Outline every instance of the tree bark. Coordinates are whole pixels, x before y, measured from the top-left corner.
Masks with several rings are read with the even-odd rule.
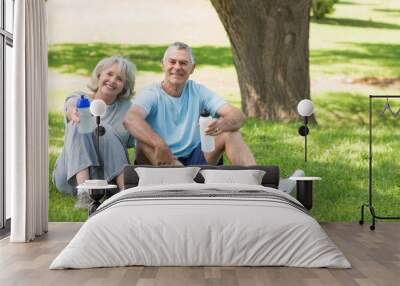
[[[311,0],[211,0],[230,39],[234,62],[238,77],[242,101],[242,109],[247,116],[263,119],[278,120],[289,120],[298,119],[297,105],[300,100],[310,97],[309,68],[309,13]]]

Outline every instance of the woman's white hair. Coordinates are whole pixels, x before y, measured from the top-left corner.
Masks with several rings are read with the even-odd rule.
[[[191,63],[194,64],[195,64],[195,59],[192,50],[192,48],[188,45],[182,42],[176,42],[172,44],[166,49],[166,50],[163,57],[163,61],[165,61],[168,55],[169,50],[173,48],[179,50],[186,50],[189,54]]]
[[[118,96],[118,98],[122,97],[123,98],[129,98],[134,94],[135,78],[136,67],[131,61],[124,57],[117,55],[115,55],[110,57],[104,58],[98,62],[92,73],[91,80],[87,87],[92,91],[96,93],[99,87],[98,84],[100,75],[104,70],[110,67],[117,63],[124,78],[125,78],[124,85],[122,92]]]

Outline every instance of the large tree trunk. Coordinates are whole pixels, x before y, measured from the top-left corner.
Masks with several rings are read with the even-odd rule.
[[[242,109],[247,116],[275,120],[290,120],[299,118],[296,109],[298,102],[302,99],[310,97],[309,73],[309,12],[311,0],[211,0],[228,34],[232,47],[234,62],[237,71],[242,101]]]

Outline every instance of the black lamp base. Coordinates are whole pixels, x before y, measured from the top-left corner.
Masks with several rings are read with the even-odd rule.
[[[96,134],[100,135],[98,136],[103,136],[106,132],[105,128],[102,126],[98,126],[97,128],[96,126],[95,133]]]
[[[298,130],[299,135],[304,136],[308,135],[309,133],[309,128],[306,126],[301,126]]]
[[[309,133],[309,128],[307,127],[308,121],[308,120],[307,116],[304,116],[304,125],[299,128],[298,131],[299,134],[304,137],[304,159],[306,163],[307,161],[307,136]]]

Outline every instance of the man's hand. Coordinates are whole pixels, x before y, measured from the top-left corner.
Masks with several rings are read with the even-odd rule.
[[[123,122],[124,127],[128,130],[130,134],[136,138],[140,145],[136,147],[142,150],[143,155],[139,151],[140,156],[146,156],[145,161],[149,161],[153,165],[182,165],[172,153],[170,149],[163,139],[153,130],[145,120],[146,115],[144,109],[139,106],[134,105],[130,110],[125,118]],[[137,155],[136,158],[140,160]]]
[[[216,136],[226,131],[227,131],[226,120],[223,119],[225,118],[218,118],[220,119],[215,119],[210,122],[205,130],[205,134],[207,135]]]
[[[154,156],[155,156],[156,165],[173,165],[177,164],[174,162],[178,160],[177,159],[172,153],[168,146],[164,143],[165,144],[160,144],[156,146],[154,150],[155,152]]]
[[[219,135],[224,132],[235,131],[239,130],[242,125],[245,121],[245,115],[238,108],[234,107],[229,104],[225,104],[217,110],[217,113],[220,117],[211,121],[205,131],[207,135],[215,136]]]

